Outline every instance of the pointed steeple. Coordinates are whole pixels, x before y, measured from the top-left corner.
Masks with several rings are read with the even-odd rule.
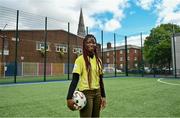
[[[85,28],[83,16],[82,9],[81,7],[80,14],[79,21],[77,35],[78,35],[82,37],[85,37],[86,33],[85,35]]]

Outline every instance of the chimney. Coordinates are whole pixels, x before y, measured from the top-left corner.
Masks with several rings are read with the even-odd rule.
[[[113,48],[111,46],[111,43],[109,41],[107,44],[107,49]]]

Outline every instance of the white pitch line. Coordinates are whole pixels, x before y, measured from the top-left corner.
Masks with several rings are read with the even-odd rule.
[[[180,84],[171,83],[162,81],[163,78],[159,78],[157,81],[165,84],[172,85],[180,86]]]

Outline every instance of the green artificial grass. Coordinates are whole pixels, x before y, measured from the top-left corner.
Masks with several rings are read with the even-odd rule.
[[[180,117],[180,85],[170,85],[158,82],[157,79],[151,78],[106,78],[104,80],[105,88],[106,92],[107,106],[101,113],[101,117]],[[79,117],[78,111],[71,111],[67,108],[66,103],[66,98],[67,92],[70,82],[71,81],[65,81],[61,82],[51,82],[47,83],[27,84],[19,84],[8,86],[0,85],[0,117]],[[170,80],[166,79],[162,81],[164,81],[178,84],[180,81],[179,79]]]
[[[67,81],[68,75],[66,74],[62,74],[64,75],[54,76],[46,76],[46,80],[44,80],[44,76],[18,76],[16,77],[16,81],[17,83],[28,82],[39,82],[50,81],[54,81],[65,80],[65,77]],[[0,80],[0,84],[14,83],[15,79],[14,81],[14,76],[11,76],[7,77],[1,77]],[[72,77],[71,76],[73,75],[70,74],[70,80]]]

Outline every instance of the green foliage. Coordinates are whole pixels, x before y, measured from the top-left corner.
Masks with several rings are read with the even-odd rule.
[[[58,51],[60,57],[63,57],[64,55],[63,49],[62,51],[61,49],[59,53]]]
[[[45,54],[45,49],[41,48],[43,49],[40,49],[39,51],[43,57]],[[46,51],[47,51],[47,50],[46,49]]]
[[[46,51],[44,50],[46,49],[42,48],[38,51],[40,52],[42,56],[45,56],[45,51],[46,52],[48,52],[49,51],[47,47],[46,50]]]
[[[77,57],[83,54],[81,53],[83,52],[77,52],[76,55],[77,53]]]
[[[152,29],[150,34],[146,39],[144,45],[144,53],[145,61],[152,65],[152,64],[156,65],[156,66],[161,68],[166,66],[167,68],[167,64],[169,66],[172,60],[171,56],[171,39],[173,35],[173,30],[174,32],[175,33],[180,32],[180,27],[176,25],[172,24],[161,24],[162,25],[158,26],[157,27]]]

